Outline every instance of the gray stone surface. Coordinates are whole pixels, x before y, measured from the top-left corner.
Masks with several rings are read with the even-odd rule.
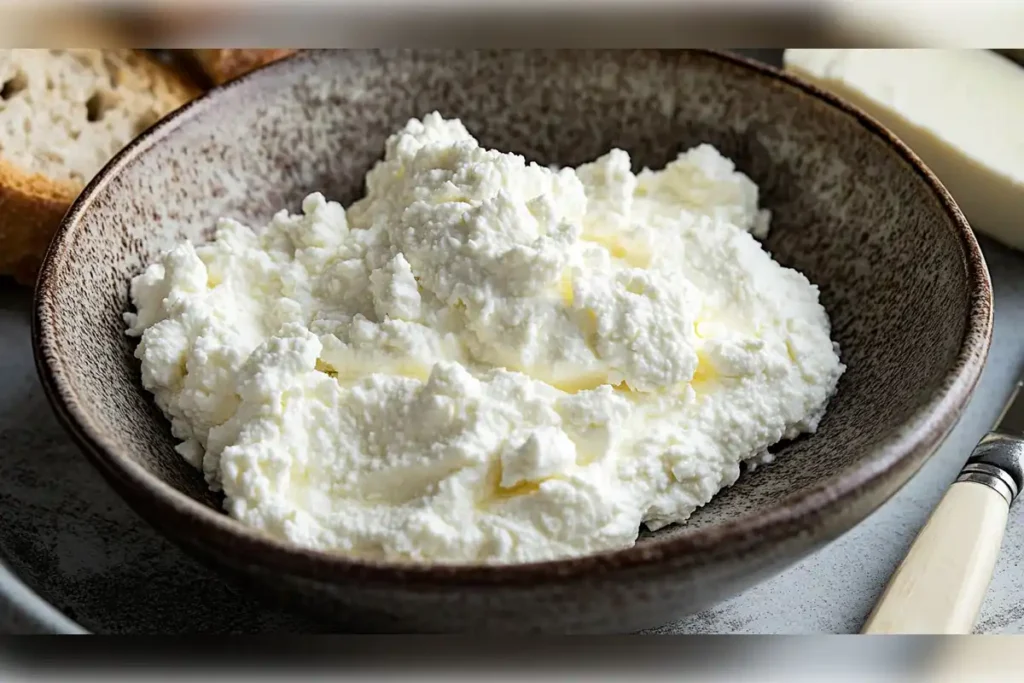
[[[324,625],[250,599],[166,542],[123,504],[74,446],[53,417],[36,378],[31,354],[29,328],[30,292],[4,284],[0,286],[0,557],[9,571],[0,564],[0,631],[16,633],[84,630],[102,633],[153,633],[324,632]],[[894,568],[972,448],[996,418],[1024,365],[1024,257],[986,241],[982,242],[996,288],[995,331],[990,360],[977,391],[958,426],[937,453],[905,488],[867,520],[837,541],[782,574],[706,612],[658,630],[664,633],[856,633]],[[1017,505],[1013,512],[1000,559],[977,629],[989,633],[1024,633],[1024,505]]]

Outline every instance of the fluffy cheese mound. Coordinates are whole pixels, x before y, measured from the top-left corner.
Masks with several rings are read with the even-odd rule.
[[[769,214],[758,208],[758,187],[708,144],[692,148],[662,170],[633,173],[627,152],[616,150],[580,168],[551,169],[479,145],[461,123],[434,114],[412,121],[387,141],[385,158],[366,176],[366,197],[346,209],[316,193],[307,197],[298,216],[282,211],[260,232],[224,219],[209,245],[178,244],[132,281],[128,334],[138,336],[143,382],[171,421],[179,452],[224,493],[227,512],[247,524],[299,545],[379,560],[457,563],[504,563],[538,561],[630,546],[642,525],[654,529],[686,518],[739,476],[741,462],[762,455],[775,443],[815,429],[843,370],[817,290],[800,273],[777,264],[753,237],[767,234]]]

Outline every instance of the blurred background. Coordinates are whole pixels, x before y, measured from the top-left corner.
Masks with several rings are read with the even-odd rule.
[[[1,0],[0,44],[10,47],[46,46],[219,47],[296,45],[306,47],[460,46],[641,47],[876,47],[1012,47],[1024,45],[1024,3],[1013,0],[828,0],[785,2],[766,0],[501,0],[478,2],[470,0],[272,0],[137,0],[133,2],[101,2],[86,0]]]

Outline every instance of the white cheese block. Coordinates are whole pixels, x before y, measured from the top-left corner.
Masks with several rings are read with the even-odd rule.
[[[1024,251],[1024,69],[1005,58],[986,50],[894,49],[796,49],[784,51],[785,69],[859,106],[896,134],[932,169],[953,196],[975,230]]]

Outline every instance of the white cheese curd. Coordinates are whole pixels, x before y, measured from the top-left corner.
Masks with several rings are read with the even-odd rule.
[[[138,336],[143,382],[171,421],[179,452],[224,493],[227,512],[248,525],[299,545],[380,560],[456,563],[504,563],[538,561],[630,546],[643,524],[652,529],[681,521],[738,478],[742,461],[762,459],[772,444],[815,430],[843,370],[817,290],[802,274],[778,265],[753,237],[767,234],[769,214],[758,208],[758,187],[708,144],[692,148],[662,170],[633,173],[627,153],[617,149],[582,167],[554,170],[479,145],[460,122],[432,114],[409,123],[387,141],[385,158],[366,176],[366,197],[346,209],[316,193],[306,198],[299,216],[280,211],[262,231],[223,219],[209,245],[179,244],[132,281],[128,334]]]
[[[905,142],[941,180],[965,214],[973,229],[1024,252],[1024,221],[1020,218],[1024,201],[1024,68],[992,51],[981,49],[792,49],[784,51],[784,68],[864,109]]]

